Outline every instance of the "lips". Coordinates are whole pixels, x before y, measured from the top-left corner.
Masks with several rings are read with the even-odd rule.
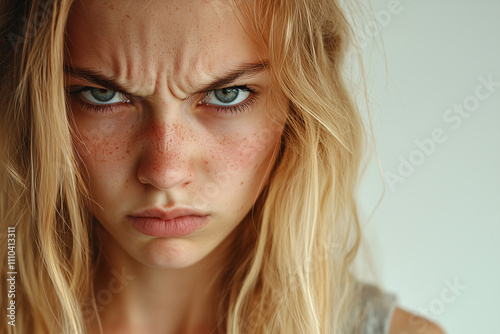
[[[178,217],[187,216],[206,216],[207,214],[191,208],[176,207],[171,209],[155,208],[150,208],[136,212],[130,215],[130,217],[139,218],[157,218],[163,220],[170,220]]]
[[[209,215],[195,209],[183,207],[176,207],[171,209],[151,208],[136,212],[127,216],[130,223],[137,231],[145,235],[156,237],[182,237],[187,236],[209,224]]]

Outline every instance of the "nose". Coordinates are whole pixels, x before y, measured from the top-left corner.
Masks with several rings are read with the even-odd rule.
[[[157,120],[145,128],[139,139],[142,143],[143,150],[142,151],[137,175],[140,182],[144,184],[148,184],[158,189],[167,190],[177,187],[186,185],[191,182],[195,175],[195,173],[192,156],[193,149],[188,140],[187,128],[177,120],[169,121],[161,121]]]

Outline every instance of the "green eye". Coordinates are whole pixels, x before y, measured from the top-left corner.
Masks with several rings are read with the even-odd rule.
[[[224,89],[215,90],[214,93],[215,97],[220,101],[224,103],[228,103],[232,102],[238,97],[239,93],[238,89],[232,88],[222,88]]]
[[[80,92],[79,90],[80,95],[86,100],[94,104],[99,105],[107,104],[126,103],[130,100],[122,93],[117,92],[105,89],[93,87],[84,87]]]
[[[92,97],[101,102],[109,102],[116,94],[116,92],[104,89],[97,88],[93,88],[89,90],[89,92]]]
[[[220,105],[236,105],[246,100],[251,93],[251,91],[246,88],[236,87],[231,87],[225,88],[215,90],[208,92],[203,101],[203,102],[207,104]]]

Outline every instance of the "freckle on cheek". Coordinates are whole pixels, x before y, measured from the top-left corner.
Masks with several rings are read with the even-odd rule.
[[[99,170],[110,175],[115,173],[122,169],[125,161],[130,152],[126,138],[111,134],[103,137],[94,137],[88,136],[84,138],[85,146],[81,145],[78,145],[78,150],[84,161],[86,161],[89,166],[95,166]]]
[[[247,136],[242,136],[234,135],[232,136],[223,136],[219,139],[216,147],[213,151],[216,158],[212,155],[213,161],[218,164],[220,169],[224,168],[229,169],[228,171],[232,173],[237,173],[252,166],[252,165],[258,157],[257,151],[253,147],[255,146]]]

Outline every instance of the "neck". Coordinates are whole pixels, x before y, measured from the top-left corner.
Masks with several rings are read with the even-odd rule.
[[[135,333],[214,333],[217,322],[217,307],[220,303],[221,281],[221,276],[231,243],[231,239],[227,238],[209,254],[197,263],[185,268],[166,269],[144,265],[133,258],[110,236],[101,229],[101,249],[103,258],[98,268],[94,289],[104,332]]]

